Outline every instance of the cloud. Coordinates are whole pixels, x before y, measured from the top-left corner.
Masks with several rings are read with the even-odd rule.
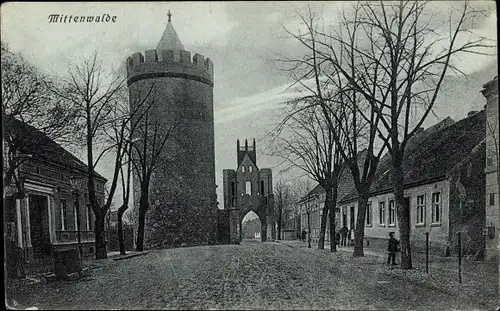
[[[222,106],[227,107],[215,111],[215,123],[223,123],[232,121],[243,118],[252,114],[274,109],[282,108],[285,104],[288,101],[303,95],[303,93],[299,92],[297,88],[293,88],[289,89],[290,84],[286,84],[275,88],[249,96],[237,98],[226,103]]]
[[[8,3],[2,6],[2,41],[7,41],[12,51],[20,51],[34,64],[51,72],[59,72],[65,69],[64,59],[72,60],[79,56],[88,56],[96,50],[100,51],[103,61],[117,68],[131,53],[156,47],[167,22],[167,13],[170,8],[173,14],[172,21],[185,47],[203,44],[220,45],[225,46],[228,41],[228,35],[239,22],[229,19],[224,3],[146,3],[148,4],[122,2],[120,3]],[[79,16],[108,14],[117,16],[115,23],[49,23],[48,18],[49,14],[55,14]]]

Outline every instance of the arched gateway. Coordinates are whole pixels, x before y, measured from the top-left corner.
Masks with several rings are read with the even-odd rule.
[[[242,219],[250,210],[257,214],[261,223],[261,240],[264,241],[275,238],[275,230],[273,214],[274,199],[272,188],[272,170],[267,168],[259,169],[256,160],[256,147],[254,138],[253,145],[249,147],[246,139],[245,146],[241,148],[239,140],[237,142],[237,170],[227,169],[223,171],[223,180],[224,208],[227,212],[229,219],[229,240],[231,244],[238,244],[242,239]]]

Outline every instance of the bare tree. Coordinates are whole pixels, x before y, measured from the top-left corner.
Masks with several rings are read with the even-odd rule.
[[[410,241],[409,207],[405,203],[403,191],[403,176],[402,163],[405,150],[409,140],[414,136],[432,111],[441,87],[449,72],[462,73],[457,66],[457,56],[461,54],[484,54],[481,49],[491,47],[483,37],[475,36],[471,30],[475,18],[484,12],[474,9],[468,2],[464,2],[459,9],[457,3],[452,3],[449,17],[444,19],[435,18],[431,2],[410,1],[361,3],[357,11],[338,27],[344,27],[348,24],[356,30],[351,39],[345,38],[340,31],[319,31],[315,34],[321,38],[318,42],[322,48],[317,50],[321,60],[329,65],[348,83],[347,89],[354,90],[370,104],[380,123],[376,133],[386,144],[392,159],[392,180],[396,204],[401,243],[401,268],[412,269]],[[342,53],[346,53],[355,63],[345,62]],[[366,114],[363,119],[371,119]],[[442,25],[435,25],[441,20]],[[445,29],[440,32],[435,29]]]
[[[122,190],[122,205],[118,208],[117,215],[117,220],[119,248],[120,254],[125,255],[126,253],[123,230],[123,217],[124,213],[128,210],[129,206],[131,187],[131,179],[132,171],[131,156],[130,158],[132,148],[129,139],[128,145],[125,152],[127,159],[124,164],[124,165],[120,167],[120,175]]]
[[[274,188],[274,191],[277,204],[277,208],[274,209],[274,219],[276,220],[277,226],[278,235],[277,239],[280,240],[283,238],[282,233],[284,224],[290,215],[292,215],[294,211],[292,210],[293,206],[292,200],[293,198],[291,192],[291,185],[285,180],[281,177],[276,184]]]
[[[366,212],[370,189],[380,158],[385,150],[385,146],[377,134],[380,119],[371,105],[367,104],[365,99],[357,94],[356,90],[350,87],[344,78],[324,59],[328,52],[324,47],[324,36],[318,35],[318,19],[308,5],[308,12],[304,15],[297,13],[306,29],[306,33],[294,33],[286,29],[287,34],[301,44],[305,51],[304,56],[297,58],[283,58],[286,63],[292,64],[292,70],[299,72],[304,72],[308,73],[296,76],[302,80],[301,85],[313,96],[318,99],[316,103],[321,107],[320,111],[326,116],[330,116],[334,118],[327,118],[327,126],[335,142],[340,146],[339,151],[346,166],[350,169],[358,195],[358,214],[354,237],[355,242],[354,256],[364,256],[363,243]],[[346,15],[343,11],[340,17],[343,26],[337,35],[346,39],[351,49],[338,51],[340,63],[346,66],[354,77],[356,61],[353,52],[353,48],[357,46],[356,39],[356,32],[361,25],[355,22],[349,23]],[[354,15],[358,15],[359,5],[355,5]],[[378,73],[376,69],[373,73],[376,77]]]
[[[115,121],[110,124],[105,131],[110,139],[109,145],[115,147],[119,153],[118,147],[123,150],[123,157],[119,168],[122,194],[122,203],[118,209],[117,214],[117,230],[120,254],[126,255],[123,231],[123,216],[129,207],[131,189],[132,167],[132,144],[134,133],[145,114],[149,111],[152,105],[146,106],[147,100],[151,94],[151,87],[147,94],[138,102],[131,105],[128,100],[128,96],[121,91],[119,94],[120,99],[114,108]]]
[[[334,242],[335,232],[335,210],[337,198],[338,181],[343,169],[339,147],[332,135],[327,123],[331,121],[331,115],[325,116],[318,108],[315,97],[307,96],[292,101],[284,119],[277,128],[274,134],[275,151],[273,154],[282,158],[284,163],[288,163],[289,167],[296,167],[307,173],[309,177],[318,182],[326,192],[321,221],[318,248],[324,250],[324,246],[327,218],[330,214],[330,239]],[[332,252],[336,251],[336,243],[330,243]]]
[[[72,121],[75,117],[73,111],[63,102],[57,100],[49,90],[54,85],[51,77],[43,74],[36,68],[30,64],[19,54],[12,53],[6,44],[1,42],[2,107],[4,154],[3,190],[14,183],[18,197],[24,197],[22,186],[19,179],[18,170],[25,161],[34,157],[47,157],[52,147],[51,139],[62,143],[71,141]]]
[[[138,226],[136,244],[136,250],[140,251],[144,250],[144,240],[146,213],[149,209],[150,189],[151,184],[154,173],[158,167],[159,161],[161,161],[162,168],[168,170],[168,166],[170,162],[167,158],[162,156],[164,148],[171,137],[172,133],[179,123],[179,121],[167,125],[162,119],[155,115],[153,107],[158,104],[155,94],[155,85],[152,85],[147,95],[145,94],[137,97],[146,103],[139,111],[143,111],[135,129],[133,134],[132,149],[132,164],[139,184],[140,192],[138,211]],[[174,174],[170,174],[172,178],[175,178]]]
[[[119,94],[123,87],[123,78],[119,76],[111,77],[103,67],[96,54],[79,64],[70,65],[67,77],[61,78],[62,90],[58,89],[53,90],[58,97],[72,104],[77,113],[77,121],[82,127],[82,142],[86,146],[87,156],[87,172],[88,176],[87,185],[90,203],[95,216],[95,237],[96,259],[107,258],[105,235],[105,221],[106,215],[112,203],[113,197],[117,187],[120,170],[126,149],[126,126],[130,116],[118,115],[115,108],[121,100]],[[100,203],[96,194],[95,181],[95,167],[105,154],[111,150],[114,150],[114,170],[108,194],[104,204]],[[108,144],[107,136],[104,131],[116,122],[120,124],[117,135],[118,141],[112,144]],[[98,147],[102,150],[98,154],[94,153]]]

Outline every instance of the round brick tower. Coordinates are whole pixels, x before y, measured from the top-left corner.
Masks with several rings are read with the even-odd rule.
[[[147,97],[151,104],[149,116],[151,120],[161,123],[162,139],[169,132],[168,138],[159,158],[151,182],[149,193],[150,208],[146,215],[145,234],[145,248],[166,248],[180,246],[214,244],[217,240],[217,199],[215,189],[215,171],[213,93],[213,65],[211,60],[197,53],[192,58],[190,52],[185,50],[172,25],[169,12],[169,21],[156,49],[146,50],[144,54],[136,53],[127,59],[127,81],[132,109]],[[136,207],[140,196],[139,177],[134,175],[134,198]]]

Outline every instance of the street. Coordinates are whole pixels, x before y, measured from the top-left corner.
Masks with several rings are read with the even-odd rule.
[[[331,253],[327,250],[310,249],[277,242],[244,242],[240,245],[223,245],[172,249],[151,251],[146,255],[118,261],[114,261],[93,270],[91,277],[72,282],[57,282],[28,287],[20,287],[12,295],[21,306],[42,309],[366,309],[419,309],[423,310],[454,309],[491,309],[497,306],[495,286],[487,287],[484,282],[475,283],[472,279],[460,285],[454,280],[443,280],[446,276],[434,276],[432,280],[419,270],[403,272],[398,268],[391,269],[379,258],[369,256],[355,259],[347,252]]]

